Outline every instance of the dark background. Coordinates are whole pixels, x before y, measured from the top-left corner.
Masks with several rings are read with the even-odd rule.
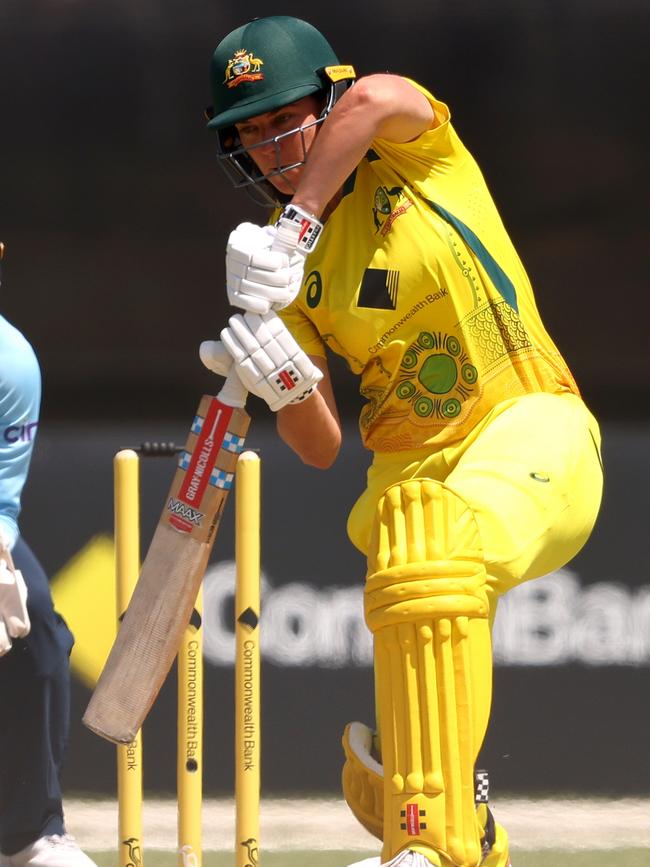
[[[202,0],[0,0],[0,238],[7,244],[0,311],[24,331],[38,352],[44,373],[43,423],[25,499],[23,529],[53,575],[94,533],[112,531],[111,462],[113,451],[140,438],[183,438],[199,395],[216,387],[197,359],[198,342],[217,333],[227,319],[223,260],[227,234],[241,219],[265,220],[265,212],[231,190],[218,167],[201,112],[210,101],[208,66],[214,46],[230,30],[256,15],[293,14],[310,18],[360,74],[387,70],[417,78],[451,106],[455,127],[477,158],[533,281],[544,320],[604,427],[608,481],[600,524],[576,565],[584,583],[608,580],[635,586],[648,584],[649,561],[645,544],[650,368],[648,321],[648,4],[639,0],[518,0],[321,4],[249,2],[240,16],[232,4]],[[496,668],[496,705],[485,759],[501,789],[647,793],[650,777],[645,743],[648,713],[647,667]],[[251,400],[253,442],[267,452],[264,555],[276,582],[307,579],[321,585],[362,575],[362,562],[344,539],[345,513],[362,479],[367,455],[355,444],[356,384],[339,363],[333,366],[349,437],[332,475],[305,469],[273,442],[260,401]],[[338,786],[340,728],[354,716],[371,722],[372,687],[369,670],[283,670],[265,666],[265,787],[274,790],[314,790]],[[231,787],[231,671],[211,673],[206,754],[210,790]],[[89,694],[76,683],[69,787],[111,789],[113,749],[82,729],[79,718]],[[150,750],[170,759],[148,765],[154,788],[173,786],[173,698],[169,684],[151,719]],[[272,529],[287,506],[287,491],[301,491],[299,537],[304,547],[288,552]],[[143,507],[151,525],[169,477],[161,467]],[[221,534],[226,549],[233,530],[228,514]]]

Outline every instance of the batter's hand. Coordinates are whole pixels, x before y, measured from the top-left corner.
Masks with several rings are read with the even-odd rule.
[[[249,312],[230,317],[228,326],[221,331],[221,341],[206,341],[201,344],[200,351],[201,360],[208,368],[221,375],[227,375],[229,368],[228,359],[235,364],[238,376],[247,390],[266,401],[272,411],[276,411],[291,403],[298,403],[310,395],[323,375],[299,346],[280,318],[273,311],[262,316]]]
[[[27,588],[20,570],[15,568],[8,548],[0,533],[0,657],[9,652],[12,646],[11,638],[23,638],[30,632],[30,622],[26,604],[27,600]]]
[[[314,217],[294,206],[287,206],[275,226],[260,226],[250,223],[241,223],[229,236],[226,257],[226,279],[228,298],[231,304],[244,310],[262,315],[272,310],[282,309],[292,302],[299,293],[303,281],[305,258],[314,247],[323,225]]]

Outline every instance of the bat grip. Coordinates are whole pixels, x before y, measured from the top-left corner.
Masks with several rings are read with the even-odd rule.
[[[218,400],[227,406],[243,408],[245,405],[248,393],[238,376],[233,365],[222,387],[217,396]]]

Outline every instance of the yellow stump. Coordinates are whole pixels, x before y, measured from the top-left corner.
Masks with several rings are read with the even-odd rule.
[[[203,670],[202,647],[202,593],[200,592],[189,624],[185,631],[179,651],[177,664],[178,680],[178,730],[177,763],[178,831],[178,867],[201,867],[202,861],[202,758],[203,736]]]
[[[236,587],[235,610],[236,661],[235,670],[235,787],[236,821],[235,858],[236,867],[257,867],[259,860],[259,818],[261,773],[260,768],[260,656],[259,633],[260,601],[260,460],[253,451],[244,451],[238,461],[236,476]]]
[[[135,451],[126,448],[114,456],[114,519],[116,586],[116,603],[118,624],[126,609],[139,574],[140,563],[139,538],[139,458]],[[119,867],[140,867],[142,863],[142,746],[140,731],[132,743],[117,747]]]

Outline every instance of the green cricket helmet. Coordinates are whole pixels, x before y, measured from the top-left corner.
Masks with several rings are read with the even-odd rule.
[[[289,165],[280,165],[280,142],[287,137],[302,133],[310,126],[321,124],[340,96],[356,79],[352,66],[342,65],[325,37],[308,22],[289,16],[272,16],[256,19],[234,30],[221,41],[213,54],[210,71],[213,106],[205,111],[209,119],[208,128],[216,131],[219,163],[236,188],[245,188],[258,203],[275,207],[286,203],[291,197],[278,192],[269,179],[276,175],[281,175],[303,164],[307,156],[303,141],[303,158]],[[241,146],[235,124],[255,116],[278,109],[312,94],[322,94],[324,107],[318,119],[307,126],[300,127],[255,145],[260,148],[274,142],[277,155],[277,169],[263,176],[249,152]]]

